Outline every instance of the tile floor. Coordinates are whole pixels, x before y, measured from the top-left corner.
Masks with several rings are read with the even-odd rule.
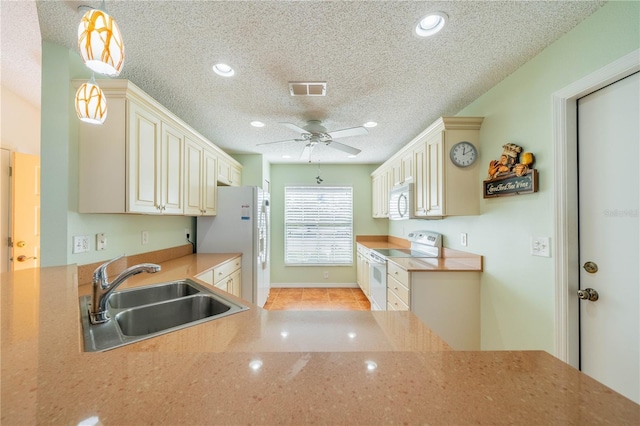
[[[270,310],[370,310],[370,304],[367,298],[359,288],[271,288],[269,297],[264,308]]]

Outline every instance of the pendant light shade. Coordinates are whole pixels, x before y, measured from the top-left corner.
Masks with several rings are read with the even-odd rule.
[[[103,124],[107,116],[107,102],[104,93],[96,83],[93,76],[90,81],[81,85],[76,93],[75,104],[76,111],[79,119],[82,121],[93,124]]]
[[[118,76],[122,68],[124,61],[124,43],[118,27],[115,21],[110,15],[103,11],[98,9],[91,9],[85,13],[78,28],[78,45],[81,56],[86,66],[94,72],[112,77]]]

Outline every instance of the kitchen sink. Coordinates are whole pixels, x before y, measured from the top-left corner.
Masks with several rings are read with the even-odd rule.
[[[90,323],[89,310],[91,303],[91,296],[80,297],[81,318],[84,338],[84,348],[86,352],[105,351],[167,333],[175,331],[244,311],[249,308],[189,279],[184,279],[114,292],[108,299],[107,309],[110,320],[104,323],[94,324]]]

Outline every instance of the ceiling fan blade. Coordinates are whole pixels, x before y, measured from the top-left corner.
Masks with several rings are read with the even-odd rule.
[[[367,129],[361,126],[355,127],[333,131],[328,133],[333,139],[354,136],[363,135],[367,135],[368,133]]]
[[[356,155],[360,153],[361,151],[362,150],[340,143],[335,141],[331,141],[331,142],[327,144],[328,146],[342,151],[352,155]]]
[[[292,123],[282,122],[278,123],[281,124],[297,132],[302,134],[309,133],[308,131]]]
[[[315,144],[308,143],[303,150],[300,156],[300,160],[305,160],[309,162],[311,162],[311,153],[315,145]]]
[[[269,142],[256,144],[256,146],[266,145],[279,143],[290,142],[295,142],[306,141],[303,139],[286,139],[288,140],[284,140]]]

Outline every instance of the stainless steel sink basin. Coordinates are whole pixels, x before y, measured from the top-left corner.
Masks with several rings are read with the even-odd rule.
[[[158,303],[134,309],[129,309],[117,314],[115,318],[124,336],[143,336],[215,316],[218,316],[230,310],[230,306],[208,295],[198,295],[193,297],[188,297],[165,303]]]
[[[200,291],[188,283],[187,280],[181,280],[156,285],[148,287],[134,288],[129,290],[125,290],[113,293],[108,300],[109,306],[116,309],[123,309],[175,299],[184,297],[200,293]]]
[[[249,308],[223,296],[206,287],[191,280],[186,279],[114,292],[110,297],[106,307],[111,320],[100,324],[92,324],[89,319],[89,309],[91,302],[91,296],[80,297],[81,318],[84,337],[84,349],[88,352],[108,350],[163,334],[179,330],[246,310]]]

